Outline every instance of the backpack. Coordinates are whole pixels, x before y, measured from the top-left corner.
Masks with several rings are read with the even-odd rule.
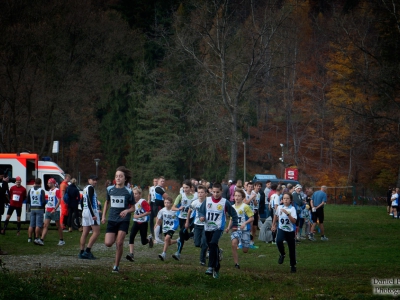
[[[69,203],[69,199],[68,188],[69,188],[68,186],[65,192],[63,197],[64,203],[68,205]]]

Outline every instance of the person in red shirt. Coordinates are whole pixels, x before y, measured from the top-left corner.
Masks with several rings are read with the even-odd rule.
[[[10,188],[10,205],[8,209],[6,218],[3,229],[2,228],[1,234],[5,234],[9,221],[10,218],[14,211],[15,210],[17,214],[17,235],[20,235],[21,222],[21,215],[23,202],[26,198],[26,189],[21,184],[21,177],[17,176],[16,179],[15,185]]]
[[[63,198],[67,188],[71,179],[71,177],[68,173],[67,175],[66,173],[64,181],[61,182],[60,187],[59,189],[61,193],[60,197],[61,201],[61,208],[60,219],[60,223],[62,227],[63,231],[68,231],[67,229],[68,213],[69,215],[68,209],[68,205],[64,202]]]

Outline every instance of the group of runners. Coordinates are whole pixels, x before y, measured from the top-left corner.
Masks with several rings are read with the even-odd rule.
[[[151,249],[154,243],[163,244],[163,250],[158,256],[161,261],[166,261],[169,247],[176,244],[176,251],[173,251],[172,258],[179,261],[186,242],[192,237],[195,246],[200,248],[199,261],[202,266],[207,266],[205,274],[218,278],[221,265],[222,251],[219,247],[219,241],[224,232],[230,233],[232,254],[236,269],[240,269],[238,254],[239,249],[246,253],[251,249],[255,249],[254,240],[258,225],[261,183],[248,182],[245,187],[236,187],[233,192],[234,203],[222,196],[225,188],[219,183],[214,183],[211,187],[201,183],[196,186],[194,182],[185,180],[178,196],[173,200],[164,189],[165,177],[154,178],[147,200],[142,197],[142,190],[138,187],[131,187],[132,172],[122,165],[116,169],[114,184],[107,187],[106,200],[100,217],[96,190],[97,176],[91,175],[83,191],[82,204],[82,234],[80,240],[80,251],[78,257],[82,259],[96,259],[91,250],[100,234],[100,223],[107,224],[104,242],[107,247],[116,246],[115,262],[112,269],[113,273],[119,273],[125,237],[128,233],[131,219],[134,219],[129,238],[129,251],[125,258],[130,261],[134,261],[134,243],[136,235],[140,234],[142,245],[148,245]],[[31,221],[28,232],[28,241],[43,246],[48,226],[51,220],[55,221],[58,227],[59,239],[58,246],[64,245],[63,232],[60,223],[60,195],[55,181],[52,177],[47,183],[50,188],[47,203],[40,179],[36,179],[35,185],[28,193],[27,197],[31,210]],[[296,272],[296,222],[298,222],[299,210],[293,195],[287,191],[281,193],[281,187],[277,187],[275,194],[279,197],[271,198],[269,202],[273,218],[272,228],[279,253],[278,263],[282,264],[285,257],[284,240],[288,243],[291,272]],[[326,201],[322,188],[322,195],[311,203],[314,212],[320,211]],[[18,177],[15,187],[20,191],[18,195],[23,199],[24,194]],[[152,234],[147,235],[149,225]],[[90,231],[92,235],[86,245]],[[19,234],[20,226],[18,222],[17,229]],[[3,232],[7,227],[7,220]],[[10,215],[14,212],[9,209]],[[309,239],[314,239],[310,234]],[[319,217],[321,222],[321,211]],[[178,235],[174,238],[176,231]]]

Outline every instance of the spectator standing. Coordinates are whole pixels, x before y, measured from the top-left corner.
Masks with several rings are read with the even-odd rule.
[[[226,179],[223,179],[221,184],[222,186],[222,197],[226,199],[230,199],[230,192],[228,184]]]
[[[326,204],[327,200],[327,193],[326,195],[327,187],[325,186],[321,186],[321,190],[316,192],[312,195],[311,203],[312,215],[312,219],[313,223],[311,228],[311,232],[309,235],[309,240],[313,241],[317,240],[314,237],[314,231],[318,220],[319,222],[319,226],[321,234],[321,240],[324,241],[328,241],[328,238],[325,236],[324,231],[324,205]]]
[[[62,181],[60,185],[61,201],[60,223],[62,227],[63,231],[67,232],[67,224],[69,211],[68,208],[68,204],[64,202],[64,195],[69,185],[71,178],[72,177],[68,174],[66,174],[64,180],[65,181]]]
[[[23,202],[26,198],[26,189],[21,184],[21,177],[17,175],[15,185],[11,187],[9,191],[10,191],[9,198],[10,196],[10,204],[8,209],[6,218],[3,229],[2,229],[1,233],[4,234],[7,228],[10,219],[15,209],[17,216],[17,235],[20,235],[21,223],[21,215]]]
[[[72,232],[73,226],[72,227],[73,217],[75,217],[75,223],[78,227],[80,232],[82,229],[79,219],[79,209],[78,209],[80,201],[80,194],[79,190],[76,186],[77,179],[73,178],[72,178],[70,182],[72,183],[66,188],[68,189],[64,192],[67,193],[69,198],[68,209],[68,218],[67,223],[69,232]]]
[[[229,200],[231,203],[232,204],[236,203],[235,202],[234,196],[236,184],[236,181],[229,180],[230,185],[229,188],[230,197]]]
[[[43,226],[44,221],[45,203],[45,191],[41,188],[42,180],[36,177],[34,186],[30,190],[28,194],[27,202],[30,206],[31,213],[30,216],[30,225],[28,229],[28,242],[31,242],[33,233],[35,237],[34,242],[35,245],[38,245],[38,240],[40,240],[41,233],[41,229]]]

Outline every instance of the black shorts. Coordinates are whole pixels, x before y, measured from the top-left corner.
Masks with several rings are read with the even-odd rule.
[[[253,224],[254,226],[258,226],[259,216],[258,210],[255,210],[254,213],[254,217]]]
[[[165,234],[164,232],[164,236],[167,236],[168,235],[172,238],[175,231],[174,230],[171,230],[167,231]]]
[[[392,208],[397,210],[398,206],[397,205],[395,206],[391,205],[393,206],[391,206]]]
[[[15,209],[17,216],[18,217],[22,216],[21,215],[22,209],[22,207],[19,207],[9,206],[7,211],[7,215],[10,215],[10,217],[13,213]]]
[[[312,219],[313,223],[316,223],[318,218],[320,224],[322,224],[324,221],[324,211],[323,207],[321,207],[317,209],[316,212],[312,212]]]
[[[114,221],[108,221],[106,231],[106,233],[113,233],[118,234],[118,231],[123,231],[126,233],[128,233],[129,227],[129,221],[116,222]]]

